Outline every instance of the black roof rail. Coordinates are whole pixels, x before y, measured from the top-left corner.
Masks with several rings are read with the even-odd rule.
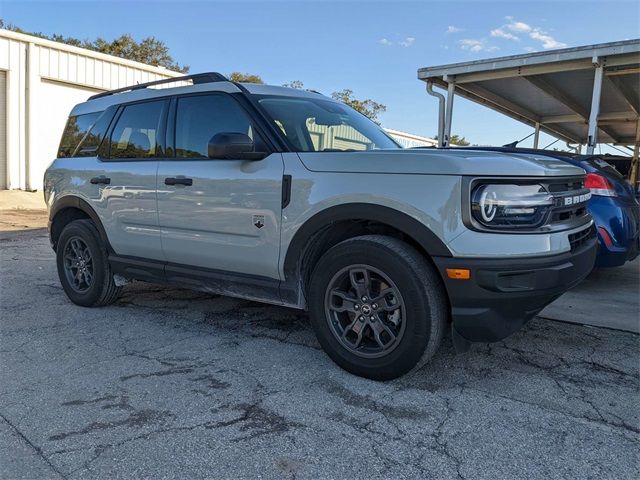
[[[207,72],[205,73],[201,73],[177,77],[167,78],[150,82],[129,86],[100,93],[94,95],[88,98],[91,100],[108,96],[118,93],[143,89],[152,86],[191,80],[195,86],[195,84],[200,84],[224,81],[230,81],[223,75],[216,72]]]

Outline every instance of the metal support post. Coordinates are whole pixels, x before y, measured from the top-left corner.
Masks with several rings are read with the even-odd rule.
[[[639,169],[640,131],[640,119],[638,119],[636,123],[636,133],[633,154],[631,165],[629,179],[634,189],[634,191],[638,191]]]
[[[587,154],[593,154],[597,143],[598,118],[600,107],[600,100],[602,87],[602,83],[604,70],[602,65],[596,56],[593,60],[594,65],[596,65],[593,86],[591,108],[589,117],[588,132]]]
[[[443,146],[448,147],[450,143],[452,124],[452,115],[453,105],[455,90],[455,83],[453,80],[449,81],[447,79],[448,83],[448,90],[446,104],[445,129],[444,133]]]
[[[535,126],[534,136],[533,147],[534,149],[538,149],[539,147],[539,141],[540,127],[540,123],[536,121]]]

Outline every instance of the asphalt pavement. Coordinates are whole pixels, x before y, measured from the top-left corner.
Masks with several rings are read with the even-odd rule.
[[[431,363],[415,373],[392,382],[378,383],[353,376],[337,368],[319,348],[304,312],[144,283],[130,283],[117,304],[96,310],[73,306],[60,288],[45,230],[26,213],[0,222],[0,286],[0,478],[219,478],[582,478],[640,478],[640,415],[639,336],[633,333],[571,324],[539,318],[502,343],[474,345],[468,353],[455,355],[448,337]]]

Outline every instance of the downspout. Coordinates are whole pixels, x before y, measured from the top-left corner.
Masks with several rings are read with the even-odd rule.
[[[428,94],[432,96],[437,98],[439,102],[438,125],[438,134],[437,132],[438,147],[442,147],[444,140],[444,132],[445,110],[445,97],[440,93],[433,90],[433,81],[427,81],[426,88]]]
[[[37,70],[35,64],[35,44],[31,42],[27,44],[25,66],[26,70],[25,77],[25,145],[24,188],[28,191],[34,191],[32,184],[32,171],[31,173],[32,164],[35,163],[35,141],[36,137],[35,132],[35,103],[34,94],[36,87],[36,80],[35,75]]]

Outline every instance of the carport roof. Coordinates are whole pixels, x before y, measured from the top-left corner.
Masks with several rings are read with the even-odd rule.
[[[637,143],[638,121],[640,110],[640,39],[630,40],[467,62],[418,69],[418,79],[446,88],[454,82],[455,94],[486,106],[534,127],[538,124],[540,130],[571,143],[588,144],[588,126],[597,67],[602,65],[603,73],[598,120],[598,143],[608,143],[630,145]]]

